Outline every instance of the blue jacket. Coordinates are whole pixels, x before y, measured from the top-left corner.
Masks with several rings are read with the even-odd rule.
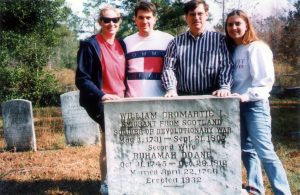
[[[80,42],[79,49],[77,55],[77,67],[76,72],[75,83],[80,92],[79,98],[79,102],[81,106],[86,107],[97,106],[101,99],[105,94],[102,90],[102,68],[100,60],[101,50],[98,43],[95,34],[89,38]],[[123,41],[120,42],[124,50],[125,49]]]

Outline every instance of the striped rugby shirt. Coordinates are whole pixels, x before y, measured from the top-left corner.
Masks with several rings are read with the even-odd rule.
[[[169,43],[164,60],[164,65],[162,79],[163,84],[166,90],[177,89],[179,94],[210,94],[214,91],[220,89],[226,89],[230,90],[230,86],[232,82],[232,71],[233,65],[225,40],[225,36],[217,32],[209,31],[205,30],[200,36],[196,37],[193,36],[190,31],[184,33],[176,37]]]
[[[155,30],[151,35],[147,37],[143,37],[136,33],[125,38],[124,42],[126,45],[126,54],[125,54],[128,66],[126,76],[127,82],[127,86],[126,97],[155,97],[164,96],[165,90],[162,84],[161,79],[162,70],[163,66],[163,62],[166,50],[169,43],[174,37],[167,33],[157,30]]]

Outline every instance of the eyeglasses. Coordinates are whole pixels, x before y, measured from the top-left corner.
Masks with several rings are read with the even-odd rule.
[[[118,23],[120,19],[120,17],[111,18],[105,17],[101,17],[101,20],[105,23],[110,23],[112,21],[114,23]]]

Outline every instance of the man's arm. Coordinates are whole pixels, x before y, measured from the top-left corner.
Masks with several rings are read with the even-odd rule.
[[[221,54],[221,58],[219,61],[220,65],[220,69],[219,72],[220,72],[218,80],[219,88],[219,89],[213,92],[213,96],[214,95],[221,97],[224,97],[230,95],[230,93],[232,82],[232,77],[233,63],[228,49],[225,40],[225,36],[221,38],[220,48]]]
[[[176,69],[175,65],[177,61],[177,59],[176,44],[174,38],[169,44],[166,50],[166,54],[164,58],[164,63],[161,80],[162,80],[162,83],[166,90],[167,91],[165,97],[173,97],[178,96],[177,93],[177,79],[175,73]]]

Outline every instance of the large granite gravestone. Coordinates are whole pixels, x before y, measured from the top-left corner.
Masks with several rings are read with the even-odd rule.
[[[241,194],[242,181],[241,176],[240,127],[239,122],[239,100],[235,98],[218,98],[211,96],[185,96],[187,97],[144,99],[125,99],[121,101],[111,101],[104,103],[105,110],[106,140],[109,195],[116,195],[194,195],[198,194],[213,195],[232,195]]]
[[[100,134],[99,125],[89,117],[87,113],[84,108],[79,105],[79,91],[72,91],[63,94],[60,96],[62,113],[64,124],[64,131],[67,144],[78,146],[87,145],[94,145],[100,142]]]
[[[4,136],[6,144],[6,148],[9,150],[26,151],[31,150],[35,151],[37,150],[35,133],[33,119],[32,105],[30,101],[21,99],[14,99],[16,100],[11,100],[1,104],[2,110],[4,132]]]

